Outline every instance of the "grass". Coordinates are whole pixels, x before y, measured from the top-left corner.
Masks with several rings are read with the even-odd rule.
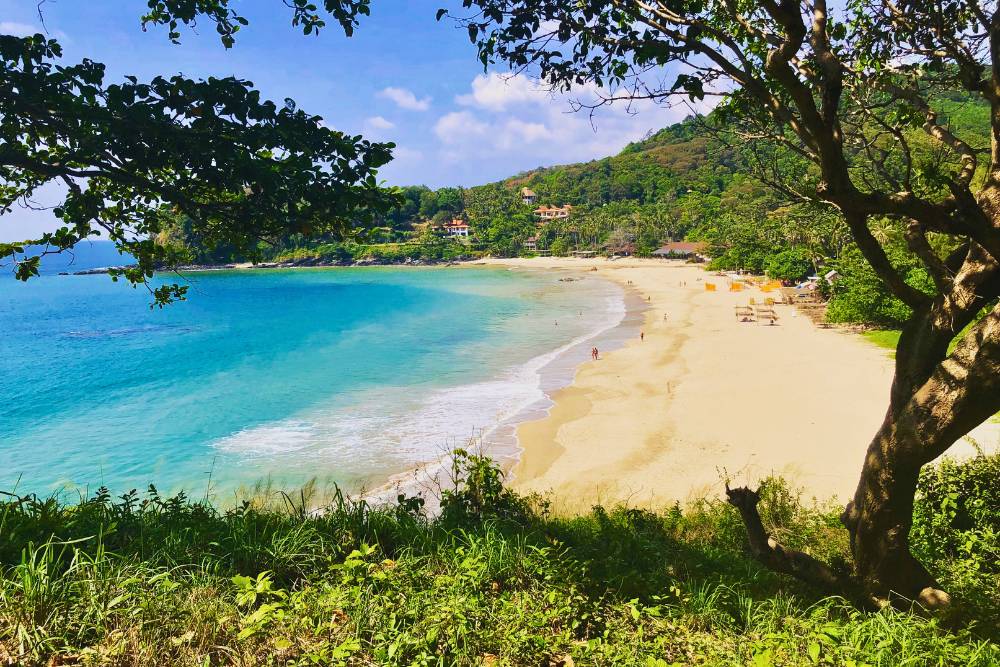
[[[874,329],[862,333],[863,337],[877,346],[895,351],[901,334],[901,330],[889,329]]]
[[[661,512],[597,507],[583,517],[550,517],[544,498],[522,498],[503,488],[498,470],[482,458],[462,457],[463,482],[444,494],[440,516],[428,520],[419,499],[405,498],[395,507],[374,508],[339,497],[319,516],[284,495],[275,503],[246,503],[225,513],[204,503],[162,498],[154,491],[111,498],[106,492],[73,505],[47,499],[13,497],[0,505],[0,664],[227,665],[680,665],[998,665],[998,629],[997,494],[989,491],[1000,466],[995,458],[939,469],[926,479],[916,512],[915,546],[953,592],[965,599],[978,621],[948,630],[937,620],[891,610],[868,615],[761,568],[745,553],[743,528],[733,508],[710,500]],[[833,561],[844,558],[848,545],[833,508],[805,506],[787,486],[777,481],[767,489],[761,507],[767,526],[779,539]],[[958,521],[971,512],[974,527]]]

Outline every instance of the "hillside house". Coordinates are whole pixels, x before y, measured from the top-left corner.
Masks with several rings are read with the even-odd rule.
[[[537,196],[535,192],[526,187],[522,187],[520,193],[522,201],[525,205],[534,205],[537,200]]]
[[[466,222],[457,218],[443,225],[443,229],[446,235],[451,238],[467,238],[469,235],[470,227]]]
[[[523,244],[524,250],[531,252],[535,252],[537,250],[538,236],[533,236],[526,239]]]
[[[568,204],[560,207],[550,207],[544,205],[534,210],[534,214],[542,220],[544,221],[558,219],[568,218],[572,210],[572,206]]]

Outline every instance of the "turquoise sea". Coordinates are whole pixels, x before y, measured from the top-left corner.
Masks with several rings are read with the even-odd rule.
[[[623,334],[624,296],[620,287],[595,276],[548,271],[514,271],[494,267],[261,270],[190,273],[189,301],[151,311],[149,295],[103,276],[58,276],[63,267],[50,261],[43,276],[22,285],[4,273],[0,287],[0,489],[43,494],[108,486],[116,493],[154,483],[162,491],[184,490],[226,501],[238,489],[267,478],[291,488],[312,478],[354,489],[373,487],[474,438],[483,440],[500,458],[516,455],[512,425],[547,408],[547,393],[567,383],[594,343],[612,347]],[[73,270],[122,261],[97,244],[77,257]]]

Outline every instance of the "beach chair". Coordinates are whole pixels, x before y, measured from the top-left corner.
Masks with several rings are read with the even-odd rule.
[[[743,284],[739,282],[735,282],[731,283],[730,288],[729,288],[731,292],[739,292],[743,290]]]
[[[738,321],[743,322],[750,322],[754,321],[753,317],[754,313],[753,309],[749,306],[735,306],[735,313]]]
[[[752,306],[758,305],[756,304],[756,300],[754,297],[750,297],[749,301],[749,305]]]
[[[774,325],[778,318],[772,306],[759,306],[755,308],[755,316],[758,321],[768,320],[770,325]]]
[[[705,290],[711,292],[715,292],[716,290],[716,285],[713,283],[707,283],[706,281],[705,286]]]

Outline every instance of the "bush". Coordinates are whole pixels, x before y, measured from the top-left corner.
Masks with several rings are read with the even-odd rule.
[[[421,498],[402,498],[395,506],[375,507],[336,495],[321,513],[309,511],[306,492],[254,498],[226,511],[179,496],[163,500],[154,488],[113,498],[106,490],[73,505],[30,496],[0,502],[0,663],[23,665],[69,664],[508,665],[595,664],[618,665],[994,665],[1000,662],[996,640],[996,546],[998,457],[940,466],[923,473],[915,514],[914,545],[942,577],[982,614],[980,628],[944,630],[936,620],[888,609],[872,614],[857,612],[838,598],[823,598],[794,581],[763,569],[747,554],[745,531],[736,510],[716,498],[657,512],[620,506],[571,517],[552,517],[537,499],[523,499],[503,486],[501,471],[488,459],[460,451],[455,456],[455,483],[442,498],[442,516],[428,519]],[[833,508],[804,506],[797,492],[779,480],[769,480],[762,493],[761,514],[768,531],[790,546],[809,549],[828,560],[847,553],[846,535]]]
[[[481,522],[486,519],[496,519],[518,523],[526,523],[529,515],[527,502],[503,485],[504,474],[491,459],[459,449],[452,452],[452,470],[453,488],[444,490],[441,499],[441,520],[448,525],[464,525],[470,522]]]
[[[911,537],[914,550],[923,561],[939,572],[950,590],[976,609],[983,622],[990,622],[1000,628],[1000,484],[1000,455],[981,456],[961,462],[945,459],[935,466],[926,468],[921,472],[914,512],[914,523]]]
[[[833,266],[841,276],[832,284],[831,295],[827,312],[827,321],[845,323],[865,323],[891,327],[900,327],[913,313],[905,304],[890,293],[883,282],[875,273],[856,247],[852,247]],[[912,286],[930,293],[932,282],[926,271],[915,258],[904,250],[890,246],[888,254],[890,260],[902,274],[906,282]]]
[[[809,255],[804,249],[793,248],[768,257],[765,263],[765,268],[767,275],[778,280],[801,281],[813,272],[813,265]]]
[[[564,237],[557,237],[552,243],[550,248],[553,255],[558,256],[565,256],[569,254],[571,246],[569,240]]]

